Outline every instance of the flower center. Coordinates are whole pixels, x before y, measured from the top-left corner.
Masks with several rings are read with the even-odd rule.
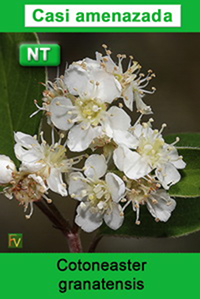
[[[161,158],[163,149],[164,141],[162,138],[158,137],[157,137],[154,139],[152,139],[147,136],[147,138],[143,137],[140,138],[140,142],[137,151],[143,156],[144,156],[153,167],[157,165],[156,164]]]
[[[148,198],[149,194],[156,190],[161,186],[155,180],[148,178],[144,179],[134,180],[127,180],[127,188],[129,191],[127,192],[127,196],[128,200],[134,202],[132,203],[144,204],[146,198]]]
[[[43,158],[37,162],[44,164],[44,166],[40,171],[40,175],[47,177],[50,175],[51,168],[55,168],[59,169],[63,172],[68,171],[68,166],[70,166],[70,158],[68,162],[68,160],[66,157],[66,149],[64,146],[57,144],[56,144],[49,146],[48,144],[44,143],[42,143],[43,151]]]
[[[88,200],[90,203],[91,208],[94,212],[94,213],[98,212],[102,212],[103,213],[110,207],[111,199],[111,195],[109,191],[105,182],[101,180],[96,181],[98,182],[93,183],[92,182],[88,191]]]
[[[85,100],[78,98],[75,102],[77,108],[79,112],[80,117],[84,120],[86,120],[90,122],[93,126],[97,126],[100,122],[102,112],[105,111],[106,111],[106,104],[97,99],[85,99]]]
[[[135,223],[138,225],[140,224],[139,215],[140,209],[140,205],[144,205],[149,199],[153,202],[151,203],[157,204],[157,200],[155,198],[151,198],[151,194],[153,194],[156,190],[160,188],[160,185],[153,177],[147,176],[143,178],[136,180],[132,180],[126,179],[126,184],[127,194],[126,196],[128,201],[127,202],[123,207],[123,212],[127,206],[131,203],[132,203],[133,210],[136,211],[136,219]]]
[[[21,175],[16,174],[16,175],[11,183],[13,185],[5,192],[12,194],[14,194],[15,198],[22,204],[26,204],[31,202],[33,201],[37,201],[41,199],[45,192],[46,191],[43,186],[42,186],[32,178],[28,175],[21,176]]]
[[[123,78],[123,74],[120,74],[114,73],[115,78],[120,82],[122,81],[124,77]]]
[[[66,149],[64,146],[56,144],[51,146],[50,146],[46,144],[44,146],[44,162],[50,165],[51,166],[58,167],[62,166],[63,163],[66,158]]]

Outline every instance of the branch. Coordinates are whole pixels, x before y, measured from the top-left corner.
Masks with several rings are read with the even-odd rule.
[[[41,200],[36,202],[35,203],[35,204],[47,217],[51,222],[52,223],[54,228],[58,229],[63,233],[67,240],[70,252],[76,252],[74,253],[82,252],[82,247],[80,238],[76,226],[72,228],[68,220],[65,219],[53,203],[47,204],[45,200]]]
[[[89,248],[88,252],[95,252],[97,246],[103,237],[103,235],[97,235],[92,242]]]

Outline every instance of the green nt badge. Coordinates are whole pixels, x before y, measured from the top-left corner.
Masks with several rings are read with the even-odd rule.
[[[22,248],[23,246],[23,234],[19,233],[11,233],[9,234],[8,235],[8,248]]]
[[[20,44],[19,55],[19,59],[20,65],[25,66],[34,66],[32,67],[39,66],[58,66],[60,63],[60,46],[57,44],[22,44],[21,46]]]

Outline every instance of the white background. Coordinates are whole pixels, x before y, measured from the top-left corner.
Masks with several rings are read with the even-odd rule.
[[[181,5],[25,5],[25,27],[181,27]],[[76,22],[76,12],[98,12],[101,14],[104,12],[112,13],[113,12],[119,12],[123,15],[123,12],[140,12],[141,14],[144,12],[148,12],[151,14],[158,11],[160,8],[163,16],[165,12],[172,12],[172,22],[163,22],[165,21],[157,22],[119,22],[111,22],[113,21],[105,22]],[[69,9],[69,22],[55,22],[47,22],[44,20],[40,22],[36,22],[33,18],[33,11],[36,9],[42,9],[44,12],[44,14],[38,13],[38,18],[41,16],[45,16],[45,12],[54,12],[54,14],[57,12],[61,12],[66,13],[66,9]],[[162,21],[162,15],[161,18]]]

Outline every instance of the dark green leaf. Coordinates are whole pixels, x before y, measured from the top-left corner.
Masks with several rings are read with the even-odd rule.
[[[180,171],[182,178],[177,184],[171,187],[169,191],[170,195],[177,197],[199,197],[200,195],[200,149],[184,148],[178,150],[180,155],[182,155],[184,160],[186,163],[186,167],[184,170]]]
[[[176,237],[184,235],[200,230],[200,198],[194,198],[188,199],[176,198],[177,205],[175,209],[172,214],[171,218],[165,223],[161,222],[157,223],[148,211],[146,206],[141,206],[140,218],[141,222],[140,226],[135,224],[135,211],[134,213],[131,206],[128,207],[125,214],[125,220],[123,226],[119,229],[115,231],[110,229],[106,225],[102,226],[99,232],[100,235],[108,235],[126,237]]]
[[[176,139],[177,136],[178,138],[179,136],[180,140],[177,144],[177,147],[200,147],[200,133],[176,133],[178,134],[174,134],[168,135],[164,137],[166,142],[170,144],[171,143],[173,143]]]
[[[40,100],[43,88],[40,82],[45,82],[45,68],[35,68],[23,67],[19,65],[19,45],[22,43],[34,43],[38,42],[36,34],[30,33],[1,33],[0,36],[0,113],[0,154],[4,154],[10,156],[10,158],[16,161],[13,148],[14,144],[13,132],[20,131],[33,135],[37,133],[41,117],[41,113],[30,120],[31,113],[35,111],[34,99]]]

